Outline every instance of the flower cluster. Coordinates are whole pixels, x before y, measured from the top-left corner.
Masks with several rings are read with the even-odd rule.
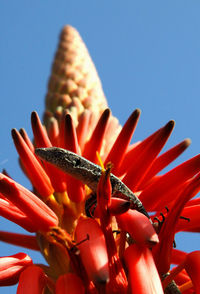
[[[85,293],[89,294],[104,293],[135,293],[139,294],[184,293],[200,293],[200,251],[186,253],[174,248],[174,236],[178,231],[200,232],[200,198],[191,199],[200,191],[200,154],[163,174],[159,173],[173,161],[190,145],[190,141],[186,139],[164,153],[160,154],[174,127],[174,121],[170,121],[141,142],[132,144],[131,140],[141,112],[137,108],[130,116],[124,126],[120,126],[116,118],[112,116],[101,88],[101,84],[87,50],[77,31],[67,25],[62,31],[58,48],[53,65],[46,98],[46,107],[43,126],[36,112],[32,113],[31,120],[34,137],[34,145],[24,130],[12,129],[12,137],[20,158],[21,167],[33,186],[33,193],[16,182],[4,171],[0,175],[0,215],[15,223],[31,233],[26,235],[0,231],[0,240],[5,242],[40,251],[46,260],[47,265],[36,265],[27,254],[22,253],[0,258],[0,286],[7,286],[18,283],[17,294],[63,293]],[[81,174],[82,182],[36,155],[35,148],[48,148],[53,146],[63,148],[85,158],[89,161],[101,166],[102,170],[94,190],[87,184],[87,175]],[[111,173],[121,180],[141,201],[145,209],[150,213],[150,218],[133,208],[131,199],[127,199],[122,193],[114,193],[110,178]]]

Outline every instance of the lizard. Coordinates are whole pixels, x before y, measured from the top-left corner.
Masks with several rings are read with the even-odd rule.
[[[97,192],[97,187],[102,171],[101,167],[96,164],[77,154],[65,149],[57,147],[50,147],[48,148],[36,148],[35,151],[36,155],[40,157],[41,159],[46,161],[54,165],[63,171],[67,173],[76,179],[81,181],[82,183],[87,185],[93,192]],[[130,208],[135,209],[143,214],[150,219],[150,218],[142,203],[136,195],[117,177],[111,173],[110,176],[110,180],[112,188],[112,196],[116,197],[121,198],[130,202]]]

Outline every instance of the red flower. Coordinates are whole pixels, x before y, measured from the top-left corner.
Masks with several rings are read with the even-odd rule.
[[[40,267],[33,265],[28,267],[27,267],[22,273],[20,276],[19,283],[17,291],[17,294],[23,294],[27,293],[34,294],[40,294],[44,293],[44,290],[47,285],[47,278],[43,271]]]
[[[0,240],[35,250],[40,250],[49,265],[32,265],[32,260],[26,255],[21,253],[8,257],[0,257],[0,285],[9,285],[19,281],[17,294],[30,293],[86,293],[90,294],[105,293],[170,293],[187,293],[199,293],[200,266],[199,251],[187,254],[173,248],[174,235],[179,231],[200,232],[200,198],[192,199],[200,190],[200,154],[161,175],[162,170],[182,153],[190,145],[188,138],[160,155],[161,151],[169,137],[175,123],[171,121],[140,142],[130,143],[141,112],[137,109],[133,112],[122,129],[107,107],[99,79],[86,49],[77,32],[72,27],[65,27],[62,33],[58,51],[57,51],[48,88],[44,120],[46,127],[42,124],[36,112],[32,112],[31,121],[34,137],[34,145],[24,130],[12,129],[12,137],[20,158],[21,167],[33,185],[33,193],[26,189],[9,177],[5,172],[0,175],[0,215],[14,222],[36,236],[32,236],[0,231]],[[47,154],[52,153],[43,160],[35,154],[35,148],[48,148],[54,146],[73,152],[69,163],[70,167],[65,174],[67,161],[57,155],[60,149],[41,149]],[[101,168],[92,163],[98,164],[102,159]],[[170,271],[172,263],[177,265]],[[101,160],[96,155],[97,151],[100,155]],[[145,209],[150,213],[149,219]]]
[[[155,293],[153,294],[159,293],[159,294],[163,293],[161,282],[151,252],[147,247],[139,246],[135,244],[128,247],[125,252],[125,259],[129,272],[129,278],[131,286],[131,293],[145,294],[150,293],[148,294]]]
[[[84,294],[85,292],[85,290],[81,279],[76,275],[72,273],[70,273],[60,276],[56,283],[56,287],[55,292],[57,294],[63,293],[70,294]]]
[[[12,285],[17,283],[19,279],[19,277],[22,271],[27,267],[31,265],[32,265],[32,261],[30,257],[24,253],[19,253],[12,256],[2,257],[0,257],[0,286],[5,286]]]

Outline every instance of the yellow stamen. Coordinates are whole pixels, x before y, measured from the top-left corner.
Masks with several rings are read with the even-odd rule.
[[[102,171],[103,172],[105,172],[105,168],[102,160],[98,151],[96,153],[99,163],[100,167],[101,165]]]
[[[62,207],[58,202],[55,197],[56,196],[52,194],[46,199],[45,203],[59,216],[62,215]]]

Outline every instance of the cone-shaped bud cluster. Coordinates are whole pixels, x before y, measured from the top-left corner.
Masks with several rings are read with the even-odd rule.
[[[87,109],[93,112],[98,116],[106,108],[107,104],[104,95],[99,77],[85,45],[76,29],[70,26],[65,26],[61,33],[58,47],[52,67],[52,71],[48,86],[48,92],[46,98],[46,110],[45,121],[48,122],[50,114],[56,115],[66,109],[71,113],[73,118],[76,123],[80,115]]]

